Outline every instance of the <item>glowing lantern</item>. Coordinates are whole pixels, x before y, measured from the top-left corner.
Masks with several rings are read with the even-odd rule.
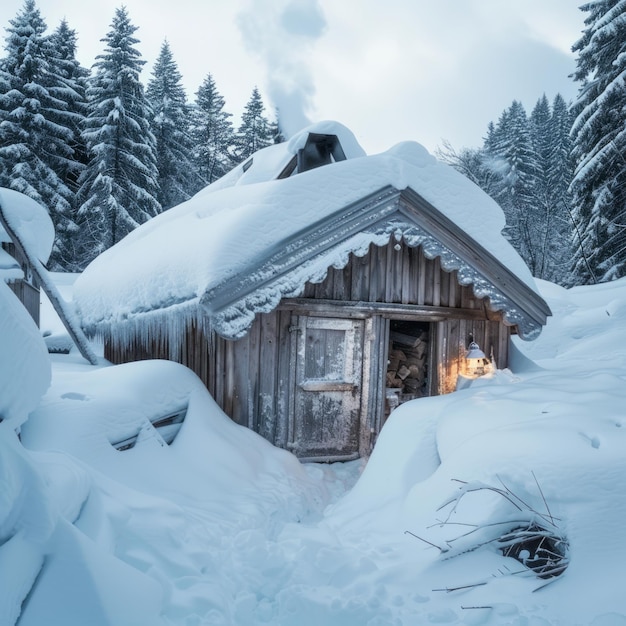
[[[468,352],[467,352],[465,357],[466,363],[466,376],[475,378],[484,375],[489,369],[489,361],[484,353],[476,342],[472,341],[469,346]]]

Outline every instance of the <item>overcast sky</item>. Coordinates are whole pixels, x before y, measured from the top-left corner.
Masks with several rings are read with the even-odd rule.
[[[146,84],[163,40],[167,38],[191,99],[209,72],[226,100],[226,109],[238,118],[255,85],[259,86],[267,107],[278,106],[289,133],[310,121],[334,119],[350,127],[368,153],[381,151],[402,140],[416,140],[432,151],[446,139],[456,148],[480,146],[487,127],[514,99],[521,100],[528,113],[544,92],[551,101],[559,91],[568,101],[576,97],[577,87],[568,76],[575,68],[571,46],[580,36],[585,15],[578,8],[580,0],[128,0],[37,0],[37,5],[51,32],[64,16],[78,35],[78,59],[88,68],[103,50],[101,39],[108,31],[116,8],[124,4],[134,25],[138,26],[139,49],[147,63],[141,76]],[[1,0],[0,24],[4,29],[23,7],[22,0]]]

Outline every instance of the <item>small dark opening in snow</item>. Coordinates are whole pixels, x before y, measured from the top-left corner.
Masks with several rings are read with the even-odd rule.
[[[546,579],[558,576],[564,572],[568,565],[567,551],[568,547],[567,541],[553,532],[533,523],[526,526],[515,528],[500,537],[498,541],[502,554],[507,557],[512,557],[536,573],[539,578]]]

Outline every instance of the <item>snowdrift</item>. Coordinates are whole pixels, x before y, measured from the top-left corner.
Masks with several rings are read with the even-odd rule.
[[[157,361],[96,369],[54,356],[52,384],[40,402],[16,402],[13,415],[30,414],[18,441],[13,418],[0,422],[0,572],[3,582],[0,622],[22,626],[40,623],[286,625],[441,624],[626,625],[626,601],[621,590],[626,547],[622,530],[626,512],[626,414],[626,279],[609,284],[567,290],[542,282],[539,287],[554,313],[541,337],[533,343],[517,343],[516,371],[499,371],[451,395],[408,402],[392,413],[356,486],[349,488],[361,469],[360,463],[332,466],[305,465],[224,417],[192,373],[178,365]],[[532,555],[505,556],[497,539],[520,527],[521,522],[557,528],[568,565],[561,575],[544,579],[528,566]],[[185,420],[169,446],[154,427],[155,417],[185,407]],[[120,452],[111,443],[134,432],[138,435],[132,447]],[[44,357],[23,343],[30,369]],[[35,377],[35,399],[44,392],[46,378]],[[10,373],[9,357],[2,351],[2,373]],[[28,396],[30,388],[12,380]]]

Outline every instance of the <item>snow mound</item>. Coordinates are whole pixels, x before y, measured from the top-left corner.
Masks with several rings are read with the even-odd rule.
[[[51,367],[45,344],[35,323],[20,301],[4,282],[0,281],[0,367],[0,420],[10,420],[15,428],[25,421],[31,411],[35,409],[50,383],[51,377]]]
[[[55,233],[52,221],[46,209],[34,200],[19,192],[6,188],[0,188],[0,206],[4,218],[26,247],[43,263],[47,263],[53,246]],[[11,241],[8,234],[0,224],[0,241],[5,242]]]
[[[626,278],[613,283],[567,290],[541,281],[540,286],[554,313],[541,337],[531,344],[516,341],[518,350],[526,351],[527,367],[514,373],[506,371],[452,395],[409,402],[394,411],[382,431],[370,460],[355,488],[327,512],[326,523],[350,545],[363,546],[370,541],[377,543],[367,552],[379,555],[386,544],[390,564],[384,575],[380,570],[371,584],[397,579],[412,569],[426,609],[418,623],[428,623],[427,615],[454,615],[459,623],[526,623],[573,624],[612,623],[607,616],[613,613],[616,624],[626,620],[626,607],[616,573],[626,558],[626,545],[621,539],[626,497],[620,477],[626,472],[626,423],[623,407],[626,401],[626,325],[622,322],[626,297]],[[564,574],[549,583],[497,549],[497,539],[525,524],[539,524],[563,536],[570,562]],[[490,607],[473,613],[473,622],[462,607]],[[491,487],[506,492],[507,498],[494,493]],[[507,606],[510,618],[498,612]]]
[[[316,484],[292,454],[275,448],[250,430],[234,423],[218,408],[198,378],[186,367],[167,361],[149,361],[88,370],[78,375],[59,377],[23,427],[22,441],[29,450],[21,452],[29,463],[26,469],[13,468],[18,475],[26,471],[41,474],[39,463],[46,450],[54,449],[61,462],[78,476],[90,476],[79,490],[74,481],[49,477],[56,494],[47,493],[42,485],[31,489],[33,499],[47,505],[78,498],[82,504],[78,513],[53,516],[41,546],[22,545],[16,554],[30,550],[40,557],[31,569],[37,573],[43,551],[52,555],[34,587],[21,623],[36,624],[48,610],[48,620],[70,625],[83,623],[91,610],[103,624],[184,623],[183,616],[215,614],[230,615],[229,598],[238,591],[239,577],[223,577],[223,565],[245,554],[258,553],[260,537],[275,537],[286,524],[318,516],[326,495],[322,486]],[[184,407],[186,416],[174,441],[168,446],[151,425],[156,418]],[[133,432],[141,433],[132,449],[116,450],[112,442]],[[17,589],[3,582],[11,598],[20,598],[32,576]],[[72,580],[71,598],[59,585],[61,581]],[[19,491],[14,490],[6,495],[15,508]]]

